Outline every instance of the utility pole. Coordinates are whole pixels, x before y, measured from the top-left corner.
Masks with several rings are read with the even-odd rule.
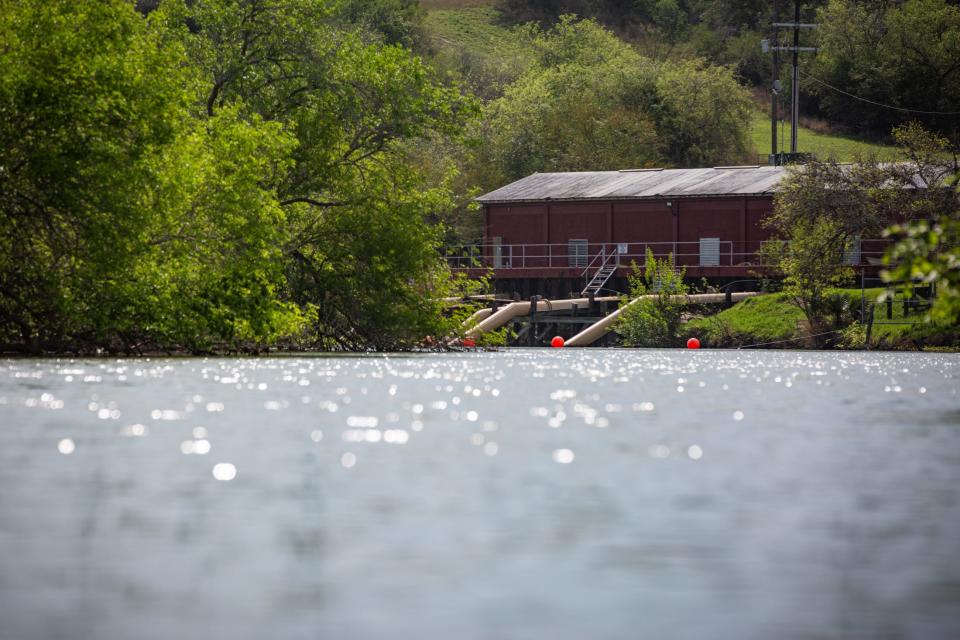
[[[775,47],[773,53],[771,92],[771,157],[776,159],[778,151],[777,136],[778,138],[778,123],[779,77],[779,57],[778,52]],[[776,25],[779,18],[779,4],[778,0],[773,0],[773,24]],[[774,46],[779,42],[779,30],[775,25],[773,28],[773,40]]]
[[[792,97],[791,104],[792,108],[791,131],[791,154],[797,153],[798,122],[799,120],[799,86],[800,82],[799,67],[799,44],[800,22],[800,0],[795,0],[795,4],[793,31],[792,90]]]
[[[771,148],[770,163],[776,165],[804,160],[806,155],[797,152],[799,120],[799,87],[800,83],[799,62],[799,52],[804,51],[816,52],[817,47],[801,47],[799,34],[801,28],[815,28],[819,25],[812,23],[801,23],[801,0],[794,0],[794,21],[785,23],[779,22],[779,11],[778,0],[773,0],[772,42],[763,38],[761,45],[763,52],[773,52],[773,80],[771,90]],[[780,154],[777,149],[778,96],[781,86],[779,78],[779,58],[777,54],[781,51],[792,51],[791,139],[790,154]],[[793,32],[792,46],[784,46],[779,43],[779,28],[790,28]]]

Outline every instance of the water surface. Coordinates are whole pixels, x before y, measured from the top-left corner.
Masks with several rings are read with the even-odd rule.
[[[795,352],[602,350],[596,349],[429,355],[250,359],[0,360],[0,638],[410,638],[960,638],[960,359],[957,355]]]

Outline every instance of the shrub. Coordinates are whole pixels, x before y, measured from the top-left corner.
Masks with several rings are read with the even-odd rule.
[[[683,305],[682,297],[688,293],[688,287],[684,284],[685,268],[677,269],[672,253],[663,259],[657,259],[648,247],[643,269],[634,264],[629,280],[631,301],[623,300],[626,307],[620,316],[615,329],[625,346],[648,347],[669,347],[678,345]]]

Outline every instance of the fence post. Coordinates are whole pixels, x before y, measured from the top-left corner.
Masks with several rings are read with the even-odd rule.
[[[867,312],[867,327],[865,343],[865,350],[871,350],[871,340],[872,328],[874,320],[874,313],[875,305],[871,303],[868,307]]]

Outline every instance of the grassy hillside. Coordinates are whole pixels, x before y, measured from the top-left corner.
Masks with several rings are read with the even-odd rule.
[[[526,55],[525,48],[511,32],[509,28],[497,23],[498,12],[488,3],[471,3],[467,0],[446,0],[429,3],[439,5],[463,5],[453,8],[436,8],[429,11],[425,24],[434,46],[438,48],[450,48],[464,51],[494,63],[509,63]]]
[[[858,157],[875,154],[882,159],[893,159],[895,151],[893,147],[876,144],[836,135],[823,134],[801,126],[798,137],[798,150],[802,152],[811,152],[820,160],[834,159],[842,162],[855,161]],[[753,144],[758,154],[764,158],[770,153],[771,134],[769,114],[758,111],[754,114],[750,133]],[[778,147],[787,152],[790,148],[791,134],[789,122],[778,129]]]

